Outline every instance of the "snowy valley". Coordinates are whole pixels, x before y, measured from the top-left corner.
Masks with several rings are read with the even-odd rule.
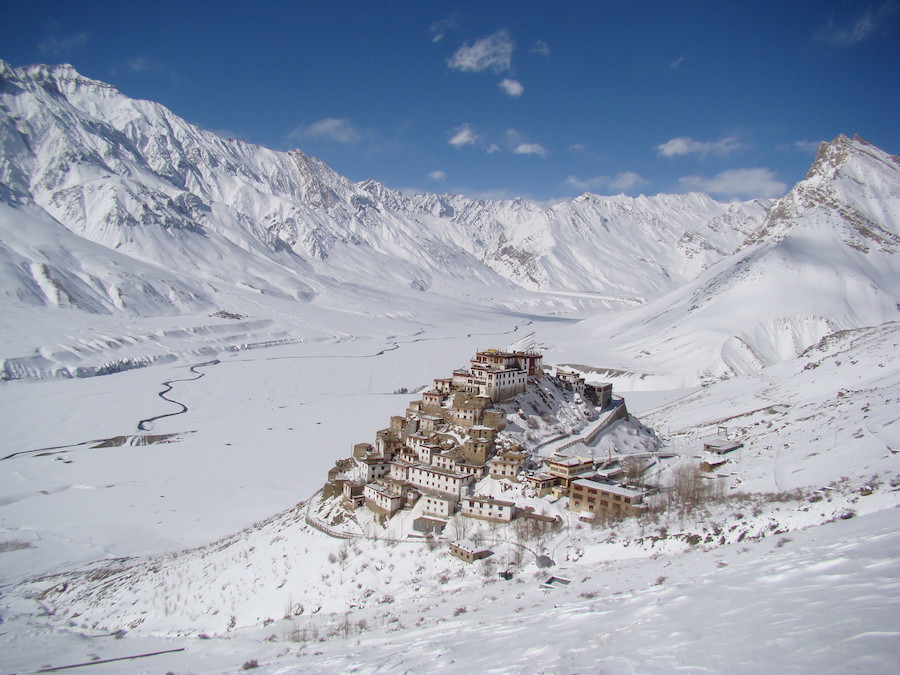
[[[0,385],[3,430],[0,451],[0,666],[11,672],[165,652],[142,660],[94,664],[92,671],[233,672],[253,663],[262,672],[448,670],[667,672],[680,667],[736,672],[897,672],[898,555],[900,360],[900,159],[854,137],[823,143],[806,177],[779,200],[720,203],[704,194],[603,197],[591,194],[551,204],[397,192],[374,181],[352,182],[298,150],[281,153],[200,130],[157,103],[135,100],[66,66],[11,67],[0,61]],[[498,522],[451,515],[442,534],[415,531],[425,500],[383,518],[338,509],[338,483],[324,506],[320,490],[329,478],[359,480],[353,472],[328,471],[380,431],[472,357],[486,351],[543,355],[543,378],[495,401],[496,455],[485,455],[475,494],[545,518]],[[649,507],[624,518],[589,518],[570,508],[568,489],[540,495],[529,480],[558,451],[602,471],[612,457],[642,456],[638,478]],[[463,539],[490,546],[494,555],[470,564],[448,554],[450,545]],[[610,383],[622,416],[584,396],[584,384]],[[524,452],[521,468],[490,476],[489,459]],[[444,397],[432,410],[458,423],[465,401]],[[462,450],[470,422],[438,430],[457,440],[439,451]],[[713,437],[740,447],[718,457],[702,452]],[[689,474],[691,495],[677,487]]]

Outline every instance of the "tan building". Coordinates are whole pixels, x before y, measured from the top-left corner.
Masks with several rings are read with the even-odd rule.
[[[422,397],[422,406],[424,410],[428,412],[440,410],[442,406],[444,398],[443,394],[435,390],[432,390],[423,392]]]
[[[703,441],[703,450],[707,452],[718,454],[727,454],[743,447],[743,443],[738,441],[732,441],[722,438],[714,438]]]
[[[577,479],[572,482],[569,500],[569,509],[576,512],[585,511],[591,512],[596,514],[605,513],[609,515],[625,517],[633,515],[640,506],[646,493],[618,485],[612,485],[585,479]]]
[[[390,428],[377,431],[374,447],[376,453],[390,460],[402,447],[403,443],[397,432]]]
[[[494,553],[488,548],[468,540],[463,540],[450,543],[449,548],[450,555],[456,557],[464,562],[471,563],[477,560],[486,558]]]
[[[431,434],[444,424],[443,416],[435,414],[426,413],[419,415],[420,424],[419,427],[419,432],[425,434]]]
[[[459,392],[468,392],[477,391],[470,382],[471,374],[468,369],[458,369],[453,371],[451,380],[452,382],[452,390]]]
[[[470,428],[468,432],[470,438],[474,440],[479,439],[494,440],[497,434],[497,430],[495,428],[481,424],[480,425],[476,425]]]
[[[525,482],[533,487],[538,497],[542,497],[551,493],[554,488],[559,485],[559,478],[546,473],[539,473],[535,474],[529,474],[525,476]]]
[[[519,368],[526,371],[526,374],[530,377],[542,377],[543,373],[542,362],[542,355],[538,352],[532,352],[518,351],[514,353]]]
[[[524,469],[525,463],[525,455],[520,453],[510,452],[505,452],[490,461],[489,467],[491,477],[498,479],[509,479],[516,480],[520,472]]]
[[[576,477],[583,474],[592,472],[595,464],[591,458],[574,457],[555,457],[545,460],[547,471],[551,475],[557,477],[564,488],[568,488],[571,481]]]
[[[356,483],[349,481],[345,481],[342,486],[342,496],[345,507],[352,509],[363,505],[365,500],[363,493],[365,484],[361,483]]]
[[[368,456],[373,453],[373,448],[371,444],[367,443],[358,443],[353,446],[353,457],[358,459],[359,458],[364,458]]]
[[[493,449],[493,442],[485,438],[473,438],[469,437],[465,442],[463,446],[463,454],[466,462],[478,465],[484,465]]]
[[[497,409],[492,408],[484,410],[481,425],[500,431],[504,430],[507,423],[505,411]]]
[[[728,462],[728,458],[720,457],[703,460],[699,466],[699,471],[707,473],[712,472],[717,470]]]
[[[489,407],[491,402],[489,398],[478,396],[469,396],[462,394],[458,394],[454,399],[452,407],[452,419],[453,423],[466,427],[476,426],[481,424],[485,410]]]
[[[610,404],[612,397],[612,383],[598,383],[585,385],[584,391],[584,395],[592,404],[601,409],[605,408]]]
[[[453,378],[438,378],[434,380],[434,390],[442,394],[447,395],[451,393],[453,389]]]

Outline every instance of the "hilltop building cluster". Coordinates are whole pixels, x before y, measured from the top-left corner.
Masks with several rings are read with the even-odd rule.
[[[497,442],[507,423],[506,412],[495,405],[524,392],[528,386],[545,376],[540,352],[489,349],[477,352],[467,368],[454,370],[450,377],[434,379],[432,387],[422,393],[420,399],[410,402],[404,415],[391,416],[389,426],[376,432],[374,441],[355,444],[352,457],[339,461],[330,472],[325,496],[340,497],[344,509],[366,508],[384,520],[421,502],[421,515],[413,525],[419,531],[439,531],[453,514],[504,524],[518,517],[552,520],[516,506],[514,502],[473,494],[476,483],[486,477],[523,481],[533,487],[535,496],[569,497],[572,510],[626,516],[641,504],[642,493],[610,482],[617,474],[618,468],[590,458],[556,456],[545,459],[542,471],[526,470],[529,455],[508,440]],[[574,392],[598,409],[610,408],[612,401],[612,384],[591,385],[575,372],[556,370],[557,384]],[[624,405],[619,406],[622,416],[627,416]]]
[[[512,521],[513,505],[508,502],[472,496],[473,486],[487,475],[497,478],[515,477],[524,469],[526,455],[511,448],[497,449],[497,434],[506,427],[506,413],[493,405],[524,392],[529,381],[543,376],[541,353],[521,351],[509,352],[489,348],[476,353],[469,368],[454,370],[451,377],[435,379],[432,387],[410,403],[404,415],[393,416],[388,427],[377,432],[373,443],[360,443],[354,446],[352,458],[338,463],[329,478],[335,486],[339,483],[344,504],[348,509],[364,506],[380,516],[389,517],[401,509],[423,501],[425,516],[446,518],[460,510],[473,517],[504,522]]]

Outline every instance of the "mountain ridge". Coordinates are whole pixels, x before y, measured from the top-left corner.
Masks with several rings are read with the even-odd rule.
[[[765,221],[733,255],[720,261],[681,287],[641,307],[611,317],[604,315],[584,321],[579,327],[595,342],[608,345],[602,358],[609,366],[626,372],[623,378],[636,381],[648,373],[668,373],[672,386],[690,386],[756,370],[794,356],[833,332],[879,325],[900,319],[900,268],[895,259],[900,246],[900,165],[894,157],[861,140],[842,136],[822,145],[808,176],[773,204]],[[576,337],[560,339],[574,345],[580,340]]]
[[[762,218],[767,203],[721,204],[702,194],[602,198],[591,194],[549,206],[526,200],[474,200],[458,195],[406,195],[371,180],[353,183],[298,149],[283,154],[238,140],[227,140],[189,124],[158,103],[130,99],[109,85],[82,76],[71,66],[32,66],[16,69],[0,66],[4,118],[0,125],[6,158],[0,166],[11,206],[34,203],[71,232],[146,262],[176,270],[205,269],[194,296],[214,295],[217,286],[234,281],[215,274],[218,259],[234,257],[234,269],[250,268],[242,282],[306,302],[334,280],[357,282],[356,271],[364,268],[371,283],[435,291],[449,282],[458,294],[470,277],[487,289],[581,292],[601,296],[601,307],[636,305],[677,285],[732,251]],[[271,287],[255,283],[271,274],[272,267],[281,269]],[[615,277],[638,279],[623,289]],[[364,256],[390,263],[365,265]],[[248,259],[235,257],[234,247],[250,254]],[[212,246],[197,246],[205,238]]]

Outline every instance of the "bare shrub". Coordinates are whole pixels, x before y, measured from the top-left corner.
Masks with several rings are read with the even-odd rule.
[[[30,542],[19,540],[9,540],[0,542],[0,553],[31,548],[35,547]]]
[[[644,482],[644,474],[647,468],[647,463],[644,459],[633,457],[626,457],[622,462],[623,476],[626,483],[637,486],[643,486]]]

